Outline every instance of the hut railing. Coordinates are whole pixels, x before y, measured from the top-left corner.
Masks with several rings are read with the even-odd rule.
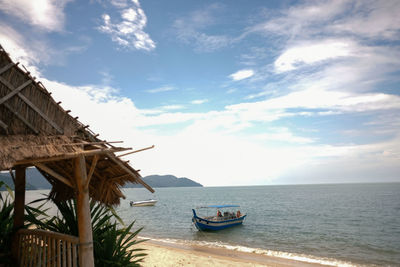
[[[22,229],[18,231],[18,256],[19,266],[42,266],[71,267],[77,267],[79,262],[78,257],[78,253],[79,237],[39,229]]]

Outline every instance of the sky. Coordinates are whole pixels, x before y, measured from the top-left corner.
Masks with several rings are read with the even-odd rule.
[[[13,59],[21,63],[52,92],[52,96],[83,123],[90,125],[90,129],[108,141],[125,141],[121,146],[137,149],[155,145],[153,149],[123,157],[144,176],[154,174],[171,174],[192,179],[206,186],[229,186],[252,185],[376,182],[400,182],[400,0],[360,1],[337,0],[333,1],[261,1],[135,0],[57,0],[0,0],[0,43]]]

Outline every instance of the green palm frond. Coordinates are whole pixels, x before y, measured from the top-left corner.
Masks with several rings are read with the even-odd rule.
[[[117,214],[113,208],[91,200],[90,209],[92,224],[94,251],[95,267],[124,266],[140,266],[139,264],[147,254],[143,253],[142,249],[132,247],[144,241],[135,239],[137,235],[142,229],[131,232],[134,222],[126,227],[120,228],[120,226],[125,226],[121,218]],[[75,200],[71,200],[62,202],[57,202],[52,200],[59,210],[57,216],[49,217],[41,224],[42,228],[57,232],[78,236],[77,206]]]

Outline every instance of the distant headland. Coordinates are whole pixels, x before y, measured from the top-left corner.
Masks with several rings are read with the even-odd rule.
[[[148,185],[155,188],[160,187],[203,187],[203,185],[185,177],[179,178],[173,175],[151,175],[142,178]],[[29,190],[47,189],[51,189],[51,185],[41,174],[36,168],[28,168],[26,172],[26,178],[27,176],[26,185],[26,189]],[[10,174],[6,172],[2,172],[0,175],[0,181],[3,181],[13,189],[14,185]],[[124,186],[124,188],[137,188],[142,187],[142,185],[129,183]]]
[[[143,177],[144,182],[148,184],[150,186],[155,188],[160,187],[202,187],[204,186],[186,177],[178,178],[173,175],[148,175],[150,176]],[[142,187],[141,185],[137,184],[128,184],[123,187],[128,188],[135,188]]]

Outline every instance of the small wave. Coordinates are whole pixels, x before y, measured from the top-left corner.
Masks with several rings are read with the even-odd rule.
[[[196,241],[176,239],[167,238],[161,239],[141,236],[140,238],[152,240],[158,242],[169,244],[173,244],[185,246],[190,245],[195,245],[208,247],[213,248],[221,248],[230,250],[269,256],[273,257],[277,257],[285,259],[318,264],[330,266],[351,267],[370,266],[374,265],[362,265],[335,259],[318,257],[310,255],[303,254],[269,250],[257,248],[254,248],[236,245],[232,245],[220,242]]]

